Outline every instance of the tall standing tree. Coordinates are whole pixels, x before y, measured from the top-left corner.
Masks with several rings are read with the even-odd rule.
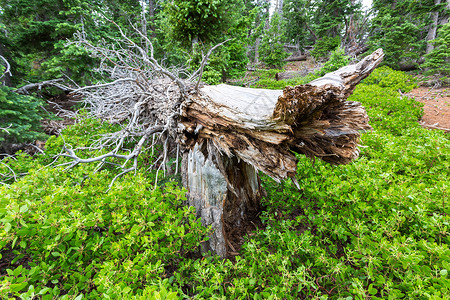
[[[299,45],[299,48],[303,48],[308,45],[314,44],[317,39],[315,32],[311,29],[312,18],[311,1],[307,0],[285,0],[283,8],[283,16],[285,20],[286,28],[286,37],[289,42]]]
[[[264,33],[262,39],[260,48],[259,53],[263,58],[264,63],[269,66],[282,67],[284,64],[284,60],[288,55],[284,49],[285,37],[285,24],[281,16],[275,11],[271,18],[269,27]]]
[[[176,0],[172,1],[163,1],[162,10],[158,18],[161,31],[159,35],[162,48],[176,54],[179,63],[185,63],[189,61],[191,69],[196,69],[203,57],[211,47],[226,40],[228,41],[210,57],[209,64],[205,67],[204,78],[208,83],[217,83],[227,78],[236,76],[244,71],[248,60],[246,54],[247,48],[247,29],[251,21],[251,14],[246,13],[247,8],[243,0],[234,0],[230,1],[218,0],[211,1],[207,0],[198,1],[190,0]]]
[[[317,35],[322,37],[326,36],[334,38],[337,37],[341,37],[342,32],[345,27],[346,20],[357,11],[361,7],[361,3],[359,1],[349,0],[321,0],[313,2],[314,8],[314,24],[313,26]]]
[[[243,10],[244,4],[242,0],[230,0],[232,1],[216,0],[211,1],[207,0],[175,0],[165,2],[164,7],[164,15],[167,19],[168,26],[172,39],[180,39],[184,46],[189,46],[194,47],[198,42],[207,43],[214,43],[222,39],[229,29],[235,24]]]
[[[248,48],[247,55],[250,59],[252,61],[257,64],[259,63],[259,51],[261,40],[264,30],[268,28],[269,24],[269,20],[270,0],[259,0],[255,1],[247,1],[246,3],[247,11],[252,14],[252,21],[249,25],[247,33],[248,39]]]
[[[373,0],[374,17],[371,26],[371,34],[369,38],[369,43],[373,49],[381,47],[385,50],[386,54],[385,63],[394,68],[399,69],[410,69],[418,67],[423,61],[424,55],[432,51],[433,45],[429,42],[436,37],[436,32],[439,19],[447,14],[445,10],[445,3],[439,0],[424,0],[420,1],[406,0],[386,1],[388,0]]]
[[[4,30],[7,34],[0,36],[0,42],[10,55],[11,62],[14,66],[15,76],[15,85],[21,83],[21,79],[28,81],[38,81],[58,77],[63,73],[79,82],[89,79],[94,60],[85,51],[66,45],[66,41],[72,38],[75,32],[82,31],[93,42],[97,42],[109,36],[117,36],[117,30],[113,24],[105,19],[105,16],[126,28],[140,19],[141,4],[139,0],[127,0],[123,1],[113,0],[0,0],[1,15],[0,20],[5,26]]]

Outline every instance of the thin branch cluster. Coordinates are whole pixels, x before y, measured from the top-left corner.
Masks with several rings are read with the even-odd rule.
[[[89,50],[92,56],[100,59],[101,63],[95,71],[100,72],[108,78],[109,82],[78,88],[71,92],[82,95],[84,106],[90,116],[97,117],[111,123],[121,124],[121,130],[103,136],[92,145],[91,149],[102,149],[108,147],[113,150],[101,156],[84,159],[79,157],[70,145],[65,145],[66,154],[61,155],[71,158],[70,162],[64,164],[70,168],[80,163],[99,162],[99,169],[105,164],[113,164],[120,167],[122,171],[111,183],[110,188],[117,177],[127,172],[136,171],[138,155],[147,147],[154,147],[157,143],[163,146],[154,164],[159,169],[166,173],[166,163],[170,157],[179,157],[180,146],[179,127],[178,121],[184,106],[191,100],[189,95],[198,91],[201,74],[210,54],[217,46],[212,49],[205,56],[198,70],[184,81],[179,75],[185,70],[175,68],[169,69],[162,66],[154,57],[153,45],[149,38],[138,29],[134,27],[134,32],[142,42],[138,44],[132,40],[117,24],[116,26],[121,36],[112,43],[103,42],[95,45],[86,39],[83,33],[76,34],[76,41],[71,43]],[[133,149],[124,150],[124,145],[131,141],[135,141]],[[124,162],[120,165],[111,162],[120,159]],[[198,77],[198,82],[192,81]]]

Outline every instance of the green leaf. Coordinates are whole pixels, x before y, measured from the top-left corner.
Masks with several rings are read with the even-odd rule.
[[[27,286],[28,283],[27,282],[23,282],[19,284],[11,284],[9,287],[12,292],[18,292],[20,291]]]
[[[4,230],[5,228],[5,232],[9,232],[9,231],[11,228],[12,227],[10,223],[7,223],[3,226],[5,226]]]
[[[83,298],[83,294],[81,294],[77,296],[74,300],[81,300]]]

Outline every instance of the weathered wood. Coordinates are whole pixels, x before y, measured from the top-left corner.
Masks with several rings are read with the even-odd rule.
[[[298,61],[305,61],[307,60],[307,56],[305,55],[300,55],[298,56],[291,56],[283,60],[287,62]]]
[[[207,242],[202,245],[204,252],[210,251],[224,258],[229,253],[235,253],[238,246],[230,237],[244,227],[248,221],[247,216],[260,210],[260,200],[263,192],[260,184],[260,180],[256,170],[251,166],[235,157],[229,157],[220,155],[209,142],[195,145],[185,157],[185,163],[186,185],[189,191],[189,205],[196,208],[197,216],[200,217],[204,226],[211,226],[212,231]]]
[[[383,51],[379,49],[357,64],[347,66],[313,81],[309,84],[277,90],[253,89],[224,85],[203,87],[198,94],[191,95],[193,101],[182,110],[182,126],[179,130],[185,133],[183,143],[189,150],[187,168],[187,187],[190,193],[191,205],[195,206],[205,225],[211,225],[215,230],[206,249],[223,256],[230,252],[235,252],[229,238],[231,231],[239,229],[247,221],[250,211],[258,210],[262,192],[256,170],[262,171],[277,181],[288,178],[295,179],[297,160],[292,151],[312,157],[317,157],[334,164],[346,164],[359,155],[358,143],[361,130],[369,130],[368,116],[359,102],[345,101],[360,81],[368,76],[383,59]]]
[[[307,70],[302,70],[300,71],[289,71],[276,73],[275,78],[278,81],[282,80],[291,79],[297,77],[301,77],[307,75]]]

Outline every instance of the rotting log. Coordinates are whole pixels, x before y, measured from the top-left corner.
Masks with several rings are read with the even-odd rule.
[[[307,75],[308,71],[308,70],[304,69],[306,70],[294,71],[289,71],[276,73],[275,78],[278,81],[282,80],[291,79],[297,77],[301,77]]]
[[[287,62],[300,61],[306,61],[308,57],[307,55],[301,55],[297,56],[291,56],[285,59],[283,60]]]
[[[226,85],[205,86],[197,93],[192,94],[190,103],[183,107],[179,132],[183,133],[182,144],[186,150],[183,160],[184,184],[188,189],[190,205],[195,206],[204,225],[213,227],[210,239],[204,246],[205,251],[209,250],[223,257],[238,252],[240,242],[237,237],[260,209],[260,200],[263,194],[258,174],[258,170],[278,181],[290,178],[296,183],[295,179],[297,160],[294,152],[306,155],[311,158],[316,157],[333,164],[346,164],[359,156],[358,144],[360,131],[371,130],[366,112],[359,102],[346,101],[358,83],[369,75],[383,59],[383,51],[379,49],[356,64],[347,66],[326,75],[307,84],[293,87],[289,86],[282,90],[251,89]]]

